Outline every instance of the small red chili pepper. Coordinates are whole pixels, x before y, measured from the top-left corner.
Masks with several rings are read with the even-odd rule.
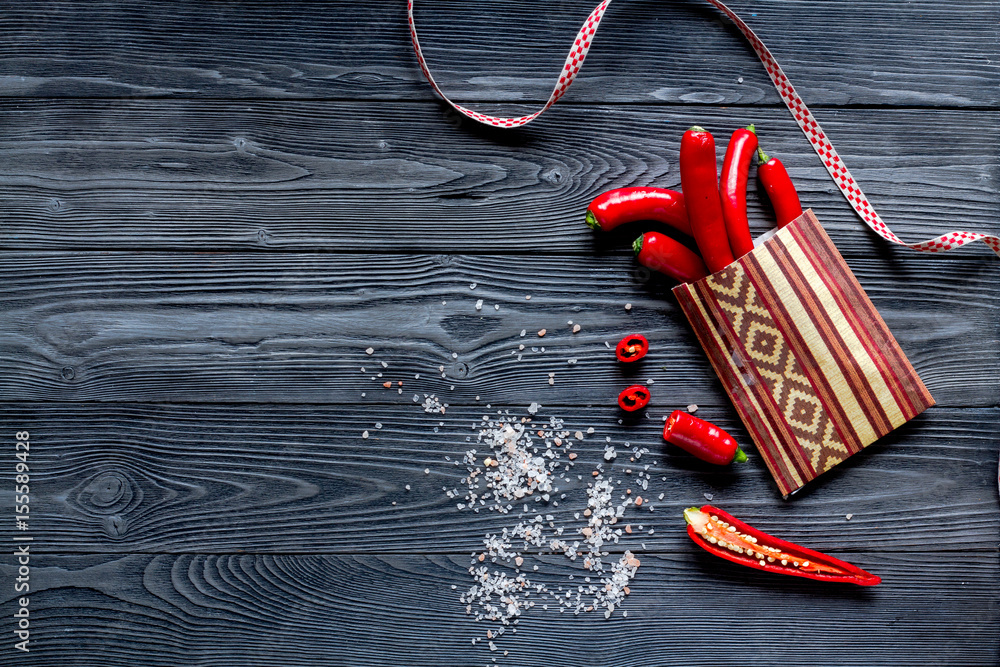
[[[824,581],[850,583],[867,586],[880,584],[881,578],[858,567],[827,555],[777,538],[752,527],[711,505],[705,505],[700,508],[692,507],[684,511],[688,534],[695,543],[711,553],[736,563],[772,572]]]
[[[799,197],[786,169],[780,160],[767,156],[759,146],[757,150],[759,162],[758,176],[768,196],[776,215],[778,228],[782,228],[801,215],[803,212]]]
[[[758,147],[758,141],[753,124],[744,129],[736,130],[731,137],[724,160],[719,188],[721,197],[723,215],[729,243],[735,258],[739,258],[753,250],[754,246],[748,224],[746,198],[749,169],[754,153]]]
[[[618,397],[618,404],[620,408],[628,412],[633,412],[644,408],[648,403],[650,399],[650,394],[647,388],[642,385],[634,385],[627,388],[620,393]]]
[[[691,227],[689,222],[683,194],[674,190],[651,187],[630,187],[611,190],[600,195],[591,202],[586,213],[586,223],[593,229],[599,231],[610,231],[623,224],[643,220],[651,220],[665,223],[686,234],[691,235]]]
[[[634,362],[642,358],[647,354],[649,347],[648,340],[643,336],[639,334],[633,334],[625,337],[620,341],[616,347],[616,356],[619,361],[626,363]]]
[[[718,465],[726,465],[732,462],[742,462],[747,460],[746,454],[738,446],[735,440],[728,433],[717,426],[680,410],[675,410],[667,420],[663,433],[664,439],[693,455],[707,462]]]
[[[656,232],[648,232],[637,238],[633,245],[633,249],[641,265],[669,276],[683,283],[691,283],[708,276],[709,272],[701,258],[682,244],[663,234]]]
[[[709,270],[714,273],[731,264],[734,260],[727,236],[719,190],[715,144],[713,136],[703,128],[695,126],[688,130],[681,140],[679,160],[681,180],[693,236]]]

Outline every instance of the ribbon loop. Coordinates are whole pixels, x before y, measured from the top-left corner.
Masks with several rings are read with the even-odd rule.
[[[906,243],[893,233],[876,212],[838,154],[809,109],[798,95],[773,55],[743,20],[719,0],[705,0],[724,14],[736,25],[764,66],[778,93],[849,204],[867,225],[881,237],[893,243],[923,252],[942,252],[981,240],[1000,257],[1000,237],[977,232],[950,232],[932,239],[914,243]],[[432,77],[420,48],[413,16],[414,0],[407,0],[408,22],[413,47],[422,72],[437,94],[458,112],[478,122],[500,128],[513,128],[522,126],[535,119],[562,97],[575,79],[591,46],[594,36],[611,0],[603,0],[590,14],[579,31],[550,96],[542,108],[535,112],[518,118],[507,118],[482,114],[454,103],[446,96]]]

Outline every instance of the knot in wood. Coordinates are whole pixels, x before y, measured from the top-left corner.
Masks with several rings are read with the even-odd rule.
[[[134,485],[131,479],[120,471],[106,471],[98,474],[88,483],[79,494],[77,499],[81,507],[92,512],[103,514],[122,512],[129,506],[135,496]]]

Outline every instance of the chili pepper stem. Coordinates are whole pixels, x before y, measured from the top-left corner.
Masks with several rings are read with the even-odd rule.
[[[590,228],[596,231],[601,231],[601,226],[595,215],[591,211],[587,210],[585,222]]]
[[[755,124],[751,124],[746,127],[748,131],[756,135]]]
[[[643,236],[639,236],[633,243],[632,246],[634,252],[637,256],[641,252],[643,245]]]
[[[739,463],[747,461],[747,456],[741,449],[737,447],[736,452],[733,459],[733,462],[739,462]]]
[[[687,131],[692,132],[690,131],[697,132],[704,132],[706,131],[703,127],[699,126],[693,126]]]
[[[759,145],[757,151],[759,163],[763,164],[770,160],[770,156],[763,152],[762,148]]]

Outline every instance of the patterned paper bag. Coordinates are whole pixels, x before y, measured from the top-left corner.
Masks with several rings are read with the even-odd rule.
[[[679,285],[673,291],[784,497],[933,405],[933,399],[811,210],[746,255],[724,269],[696,283]]]

